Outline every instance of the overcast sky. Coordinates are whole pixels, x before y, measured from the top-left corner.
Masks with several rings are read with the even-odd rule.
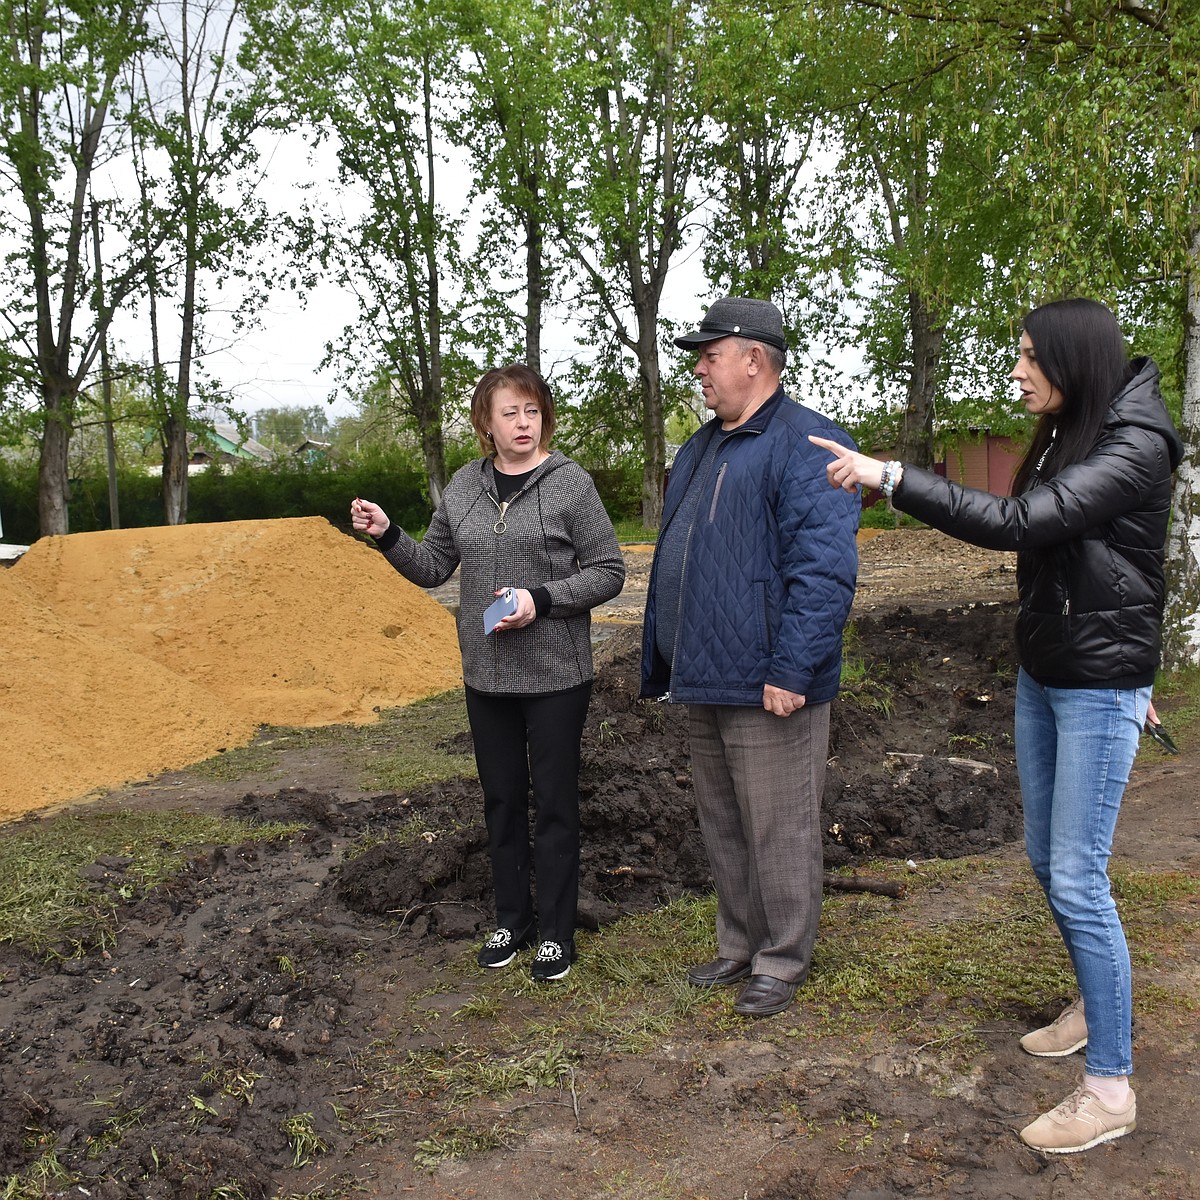
[[[232,288],[210,300],[214,309],[206,321],[205,373],[235,394],[237,404],[245,413],[264,408],[324,405],[337,386],[336,370],[321,368],[326,343],[337,338],[344,326],[358,318],[355,296],[329,281],[304,297],[283,289],[276,291],[259,314],[261,327],[237,332],[223,310],[232,309],[237,299]],[[311,165],[306,144],[298,134],[282,136],[263,152],[267,175],[263,197],[272,212],[299,211],[301,183],[317,182],[326,204],[333,198],[352,216],[355,196],[333,185],[334,163],[328,150]],[[684,321],[696,321],[709,301],[698,252],[680,254],[664,299],[664,315]],[[543,333],[543,360],[548,370],[587,353],[575,340],[581,328],[560,310],[550,309]],[[125,316],[115,324],[114,335],[133,356],[148,357],[148,337],[143,316]],[[466,169],[452,162],[441,164],[437,190],[444,196],[466,196],[470,183]],[[331,415],[343,415],[353,410],[349,398],[340,394],[330,409]],[[468,243],[474,236],[475,226],[469,220],[463,236]],[[163,334],[164,347],[171,346],[170,336]]]
[[[281,287],[260,312],[259,328],[237,331],[224,313],[237,305],[235,290],[205,296],[214,309],[206,319],[204,374],[233,394],[235,407],[248,414],[264,408],[324,406],[337,387],[336,370],[321,367],[327,341],[336,339],[345,325],[357,319],[357,305],[353,295],[331,282],[319,284],[305,299]],[[355,211],[355,193],[334,185],[335,167],[332,149],[326,146],[311,163],[309,149],[299,133],[277,136],[263,146],[264,200],[272,212],[300,211],[302,184],[314,183],[327,204],[333,199],[352,217]],[[693,327],[714,297],[704,276],[698,244],[678,254],[663,295],[662,316]],[[576,340],[582,328],[562,305],[549,309],[543,332],[543,362],[549,375],[562,374],[566,363],[589,354]],[[114,337],[129,356],[149,360],[149,338],[144,314],[120,317],[114,326]],[[470,187],[469,171],[452,160],[441,164],[437,190],[441,196],[466,196]],[[803,353],[792,355],[787,385],[803,388]],[[169,312],[160,315],[164,352],[169,358],[178,333],[168,332]],[[340,393],[328,410],[332,418],[354,411],[349,397]],[[469,245],[477,226],[469,218],[463,238]]]

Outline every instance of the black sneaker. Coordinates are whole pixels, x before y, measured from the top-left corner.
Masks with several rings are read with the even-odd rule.
[[[489,937],[478,952],[477,960],[480,967],[493,968],[501,968],[510,964],[515,958],[518,951],[532,945],[534,939],[533,926],[529,925],[519,937],[510,928],[500,927]]]
[[[556,941],[543,941],[539,946],[530,971],[535,981],[551,981],[565,978],[577,956],[573,941],[564,946]]]

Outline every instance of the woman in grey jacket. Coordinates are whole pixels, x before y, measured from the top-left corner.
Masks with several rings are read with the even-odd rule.
[[[1016,751],[1024,807],[1026,850],[1071,958],[1081,995],[1050,1025],[1023,1036],[1021,1046],[1033,1055],[1059,1058],[1087,1046],[1083,1082],[1067,1099],[1020,1131],[1025,1144],[1049,1154],[1081,1151],[1134,1130],[1137,1105],[1128,1079],[1132,1072],[1130,959],[1106,872],[1117,816],[1146,715],[1159,654],[1165,591],[1163,565],[1173,474],[1183,448],[1159,395],[1157,369],[1149,359],[1128,360],[1121,332],[1110,310],[1092,300],[1074,299],[1047,304],[1027,314],[1013,375],[1027,410],[1040,420],[1014,480],[1014,496],[1000,497],[954,484],[925,470],[855,454],[828,440],[818,442],[836,456],[826,470],[833,486],[881,488],[900,509],[947,533],[987,548],[1018,551]]]
[[[392,524],[379,506],[357,498],[350,507],[354,529],[371,535],[394,568],[422,588],[440,586],[461,565],[458,629],[469,718],[484,799],[498,926],[478,953],[481,966],[499,968],[511,963],[520,949],[538,944],[531,974],[540,981],[564,978],[573,962],[579,867],[578,781],[581,738],[593,681],[589,610],[620,593],[626,572],[614,530],[588,473],[549,445],[555,426],[553,397],[544,379],[520,364],[487,371],[472,397],[471,419],[485,456],[462,467],[451,479],[420,543]],[[500,596],[508,602],[509,611],[493,625],[483,615]],[[535,810],[531,864],[528,802],[531,783]],[[531,865],[537,891],[536,919],[531,894]]]

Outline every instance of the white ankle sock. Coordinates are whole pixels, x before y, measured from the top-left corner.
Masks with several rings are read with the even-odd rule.
[[[1083,1080],[1084,1087],[1095,1094],[1106,1107],[1116,1110],[1123,1108],[1128,1102],[1131,1089],[1126,1076],[1114,1077],[1102,1077],[1085,1074]]]

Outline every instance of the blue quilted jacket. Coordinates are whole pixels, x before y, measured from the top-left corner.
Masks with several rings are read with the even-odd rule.
[[[703,489],[687,539],[673,669],[655,648],[655,562],[652,569],[644,624],[641,695],[702,704],[761,705],[765,683],[799,694],[812,704],[831,701],[839,688],[842,632],[853,598],[857,567],[856,534],[860,509],[859,495],[830,487],[824,471],[830,455],[806,440],[810,432],[854,447],[845,431],[780,391],[727,438],[707,476],[697,483]],[[719,423],[715,418],[684,444],[674,462],[665,498],[662,528],[667,529]]]

